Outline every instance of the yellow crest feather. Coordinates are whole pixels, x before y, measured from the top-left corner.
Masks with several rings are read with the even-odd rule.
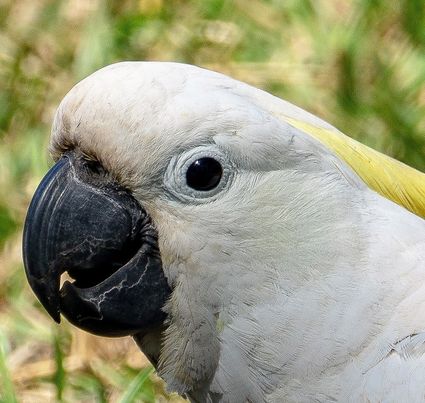
[[[328,148],[332,150],[354,170],[363,180],[368,186],[385,197],[404,207],[420,217],[425,218],[425,174],[398,161],[390,157],[376,151],[360,143],[338,131],[314,126],[310,124],[294,119],[288,117],[284,119],[291,125],[309,134],[318,140]]]

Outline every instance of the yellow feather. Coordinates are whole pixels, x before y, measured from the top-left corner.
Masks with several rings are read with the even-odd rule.
[[[314,126],[310,124],[294,119],[286,117],[285,120],[291,125],[309,134],[318,140],[328,148],[332,150],[354,170],[364,181],[368,186],[387,198],[395,202],[409,210],[420,217],[425,218],[425,174],[406,165],[390,157],[380,153],[360,143],[338,131]]]

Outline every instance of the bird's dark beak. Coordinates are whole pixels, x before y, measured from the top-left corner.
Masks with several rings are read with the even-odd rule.
[[[105,336],[120,336],[129,335],[161,325],[166,317],[162,309],[171,292],[163,272],[156,231],[147,213],[128,191],[115,184],[99,164],[87,161],[71,152],[64,155],[50,170],[42,180],[32,200],[26,218],[23,240],[23,252],[25,269],[28,280],[37,297],[55,321],[59,322],[61,313],[73,324],[92,333]],[[67,280],[60,289],[61,275],[65,272],[74,279],[72,283]]]

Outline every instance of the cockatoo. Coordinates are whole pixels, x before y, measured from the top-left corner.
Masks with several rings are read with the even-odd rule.
[[[227,76],[190,65],[159,62],[123,62],[103,68],[77,84],[62,100],[54,119],[49,151],[56,163],[42,180],[29,207],[24,233],[24,262],[29,283],[44,307],[58,323],[62,314],[73,324],[92,333],[107,336],[132,336],[171,389],[197,402],[417,402],[425,398],[425,175],[350,139],[324,121],[291,104]],[[61,276],[65,271],[73,280],[61,284]]]

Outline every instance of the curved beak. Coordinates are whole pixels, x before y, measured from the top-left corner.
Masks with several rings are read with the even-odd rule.
[[[29,207],[24,228],[23,245],[24,266],[29,283],[39,300],[55,321],[59,322],[61,313],[73,324],[92,333],[105,336],[121,336],[133,334],[162,324],[165,319],[165,314],[162,309],[171,292],[163,272],[156,231],[147,213],[128,191],[113,183],[100,165],[86,161],[72,153],[67,153],[51,168],[38,187]],[[60,289],[61,275],[66,272],[75,282],[67,281]]]

